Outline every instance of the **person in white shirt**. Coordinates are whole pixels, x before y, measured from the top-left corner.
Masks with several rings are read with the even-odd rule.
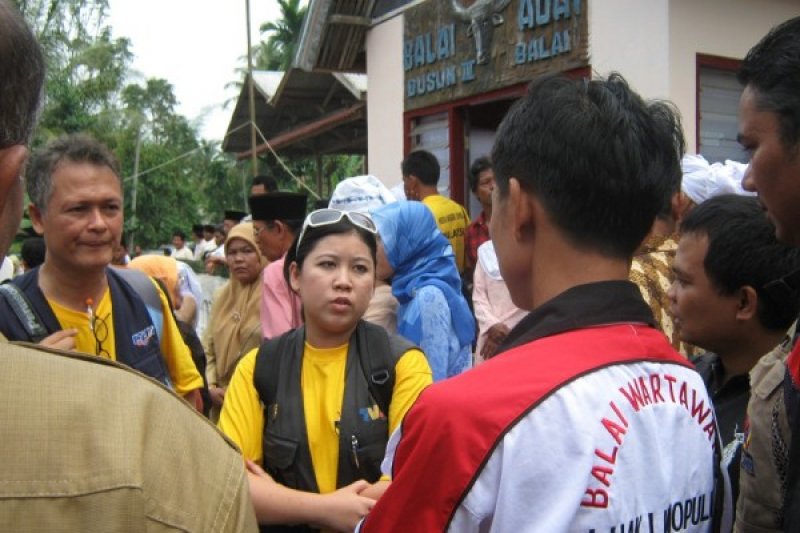
[[[186,237],[182,231],[174,231],[172,239],[172,244],[174,248],[172,253],[172,257],[177,260],[194,260],[194,253],[185,245]]]

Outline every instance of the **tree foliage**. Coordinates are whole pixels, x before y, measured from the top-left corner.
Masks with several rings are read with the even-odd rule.
[[[167,243],[175,229],[189,230],[193,223],[214,223],[221,220],[224,209],[245,208],[249,184],[248,161],[238,164],[220,150],[219,145],[202,139],[193,125],[176,110],[178,103],[173,86],[165,79],[142,79],[132,71],[132,44],[129,39],[115,36],[106,22],[109,0],[13,0],[34,30],[44,49],[48,65],[44,106],[37,134],[32,143],[35,148],[64,133],[87,132],[109,146],[120,160],[126,217],[125,228],[128,237],[135,234],[135,242],[145,248]],[[257,68],[283,70],[291,65],[306,9],[301,0],[278,0],[282,16],[261,26],[263,41],[255,48]],[[327,182],[321,194],[326,195],[340,178],[360,173],[363,159],[359,157],[329,156],[324,158],[323,172]],[[275,174],[284,190],[298,190],[298,185],[271,155],[261,158],[262,171]],[[312,160],[287,161],[292,172],[314,184],[315,166]],[[139,175],[134,179],[137,155]],[[136,188],[136,211],[132,206]]]
[[[36,147],[61,134],[79,132],[89,133],[108,145],[119,159],[123,181],[127,234],[136,236],[136,243],[148,248],[168,242],[174,229],[188,230],[195,222],[219,222],[225,208],[242,205],[241,175],[232,160],[221,154],[219,146],[205,142],[185,117],[175,111],[178,104],[172,85],[164,79],[138,80],[131,71],[131,42],[125,38],[115,38],[105,21],[109,0],[15,0],[42,44],[48,61],[45,101],[37,135],[32,144]],[[138,145],[140,179],[133,180]],[[135,213],[132,206],[135,182],[137,199]]]
[[[256,48],[254,56],[254,64],[258,69],[267,70],[287,70],[292,64],[299,39],[307,7],[300,5],[300,0],[278,0],[281,14],[279,20],[266,22],[260,26],[261,35],[267,37]]]

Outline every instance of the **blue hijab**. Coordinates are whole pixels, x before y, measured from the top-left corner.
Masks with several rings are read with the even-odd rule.
[[[434,286],[440,289],[448,302],[454,329],[461,345],[471,344],[475,336],[475,321],[461,290],[461,280],[458,273],[452,248],[449,242],[439,229],[429,208],[418,201],[400,201],[385,205],[371,212],[375,222],[389,262],[394,272],[392,280],[392,292],[401,306],[407,305],[414,297],[417,290],[425,286]],[[422,335],[419,321],[412,323],[399,319],[398,324],[398,333],[410,339],[419,339]]]

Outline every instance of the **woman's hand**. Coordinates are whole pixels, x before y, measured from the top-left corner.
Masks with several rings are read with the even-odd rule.
[[[371,486],[366,480],[359,480],[334,492],[321,496],[325,503],[320,508],[321,514],[316,524],[343,532],[352,532],[358,523],[375,505],[376,500],[360,495],[363,491]]]
[[[251,480],[250,486],[257,517],[262,524],[274,524],[289,523],[293,524],[306,523],[316,528],[326,528],[344,532],[351,532],[362,518],[375,506],[375,500],[361,495],[363,491],[371,486],[367,481],[360,480],[329,494],[322,495],[290,489],[278,484],[258,465],[250,460],[246,460],[246,467]]]

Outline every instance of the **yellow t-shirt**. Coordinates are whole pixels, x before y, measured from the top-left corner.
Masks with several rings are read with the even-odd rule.
[[[101,342],[99,347],[91,328],[88,311],[76,311],[48,299],[49,304],[60,325],[64,329],[72,328],[77,330],[76,343],[76,351],[116,360],[115,340],[112,305],[110,292],[108,288],[94,309],[94,313],[97,318],[96,327],[98,338]],[[175,392],[182,395],[203,386],[203,381],[191,357],[191,352],[184,342],[170,311],[168,303],[162,291],[154,282],[159,295],[163,317],[160,346]]]
[[[441,231],[450,242],[455,256],[456,263],[459,273],[463,273],[465,258],[465,253],[464,236],[467,228],[470,223],[469,217],[464,207],[452,200],[441,195],[436,194],[426,197],[422,201],[431,211],[438,226]]]
[[[317,483],[321,494],[336,491],[338,464],[338,436],[336,432],[336,421],[341,418],[341,406],[343,401],[348,344],[328,349],[315,348],[306,342],[301,373],[301,384],[309,447]],[[245,458],[262,463],[264,419],[262,406],[253,382],[257,348],[243,357],[237,366],[226,393],[218,427],[239,446]],[[388,417],[390,434],[399,424],[422,390],[432,382],[432,373],[423,352],[413,348],[401,356],[395,367],[395,383]]]

